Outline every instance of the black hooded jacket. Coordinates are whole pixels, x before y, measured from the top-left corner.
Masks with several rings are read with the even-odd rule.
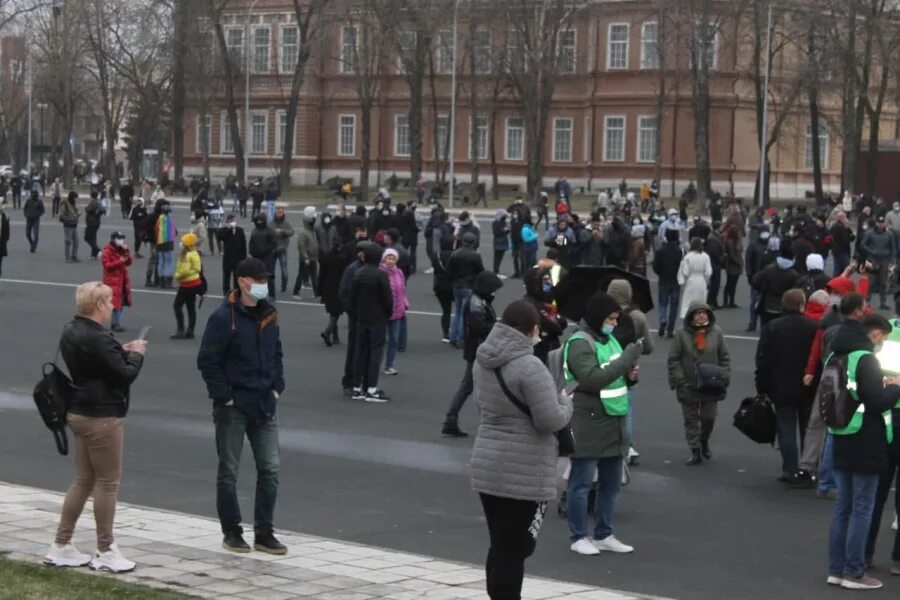
[[[483,271],[476,276],[473,285],[473,293],[463,310],[465,333],[463,355],[464,360],[471,362],[475,360],[477,348],[487,337],[497,319],[492,302],[497,291],[502,287],[503,283],[496,274],[489,271]]]
[[[447,270],[454,288],[471,288],[477,275],[484,270],[482,259],[476,250],[477,239],[471,233],[467,233],[461,237],[461,247],[452,254],[447,265]]]
[[[879,363],[874,354],[862,356],[857,364],[856,371],[857,392],[860,401],[865,407],[862,426],[859,432],[853,435],[833,435],[833,453],[834,467],[839,470],[852,473],[882,473],[888,468],[887,456],[888,450],[885,425],[882,416],[883,412],[890,409],[900,398],[900,387],[896,386],[883,387],[883,374]],[[849,320],[838,328],[831,345],[831,351],[837,355],[846,355],[854,351],[862,350],[873,351],[873,343],[869,340],[865,327],[857,321]]]
[[[549,352],[560,347],[560,338],[568,324],[566,319],[556,313],[556,309],[552,304],[554,298],[552,291],[546,293],[543,289],[543,277],[549,274],[549,269],[541,267],[528,269],[523,277],[526,293],[523,299],[533,305],[540,317],[539,325],[541,341],[534,348],[534,354],[546,364]]]
[[[350,289],[350,300],[351,312],[358,325],[368,326],[387,325],[393,310],[393,298],[389,281],[385,272],[379,269],[379,265],[382,253],[381,248],[373,244],[365,246],[364,253],[364,264],[355,272]]]
[[[263,220],[261,227],[258,221],[251,233],[249,245],[249,255],[265,262],[276,252],[278,246],[277,237],[273,229],[267,226]]]

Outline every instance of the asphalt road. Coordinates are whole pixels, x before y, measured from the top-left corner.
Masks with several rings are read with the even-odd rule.
[[[554,515],[547,519],[536,554],[527,564],[528,573],[678,599],[837,598],[844,595],[825,586],[827,534],[831,505],[807,492],[786,490],[776,482],[781,462],[776,450],[749,442],[730,425],[740,399],[752,393],[754,338],[745,334],[746,309],[721,311],[716,317],[727,334],[734,367],[733,386],[722,408],[713,441],[714,461],[697,468],[687,468],[680,412],[665,379],[666,341],[658,341],[655,353],[643,359],[636,403],[636,444],[642,456],[619,500],[616,516],[616,536],[637,548],[633,555],[584,558],[569,552],[565,522]],[[345,347],[324,348],[318,335],[326,321],[322,307],[308,302],[279,301],[288,386],[280,405],[282,468],[276,524],[284,528],[481,564],[486,551],[487,534],[477,498],[470,490],[467,467],[472,440],[446,440],[439,435],[443,414],[464,370],[461,355],[442,343],[430,276],[418,273],[410,281],[409,350],[398,358],[399,376],[381,381],[393,401],[382,406],[355,402],[342,397],[339,385]],[[121,494],[122,500],[214,517],[215,456],[210,402],[195,366],[197,342],[168,340],[174,329],[171,292],[142,289],[144,259],[132,267],[135,306],[124,313],[125,341],[145,323],[153,326],[145,367],[133,390],[126,436],[126,471]],[[27,253],[22,216],[13,214],[12,238],[0,291],[0,480],[64,491],[72,479],[71,459],[58,456],[33,407],[29,392],[39,377],[41,363],[52,358],[62,326],[73,313],[74,285],[100,277],[99,263],[64,264],[61,227],[46,218],[37,255]],[[245,516],[252,516],[253,469],[247,454],[240,484]],[[521,282],[508,279],[496,303],[499,308],[522,294]],[[221,289],[217,256],[205,262],[211,292]],[[889,563],[889,523],[887,514],[877,556],[882,565]],[[461,415],[461,426],[474,433],[478,418],[470,401]],[[131,230],[115,217],[106,219],[98,237],[105,242],[113,229]],[[900,580],[894,579],[872,597],[898,597]],[[210,298],[200,313],[201,324],[219,299]],[[488,227],[482,244],[486,265],[491,251]],[[747,305],[748,289],[742,280],[738,304]],[[175,210],[180,224],[186,228],[187,210]]]

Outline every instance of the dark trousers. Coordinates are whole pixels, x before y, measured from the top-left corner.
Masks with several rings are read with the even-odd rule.
[[[504,250],[495,250],[493,260],[493,271],[496,275],[500,273],[500,266],[506,251]]]
[[[788,478],[799,470],[799,455],[802,450],[807,427],[812,409],[812,399],[792,402],[776,403],[776,414],[778,445],[782,458],[782,472]],[[798,428],[799,430],[799,446],[798,443]]]
[[[897,491],[894,495],[895,514],[900,514],[900,451],[895,447],[890,449],[888,455],[890,468],[881,474],[876,494],[872,520],[868,535],[865,554],[867,562],[872,562],[875,552],[875,547],[882,519],[883,511],[891,490],[892,485],[896,486]],[[900,563],[900,530],[894,534],[894,540],[892,552],[892,559],[894,563]],[[895,439],[894,444],[899,444],[900,440]]]
[[[463,377],[453,398],[449,409],[446,415],[445,423],[455,425],[458,421],[458,416],[461,409],[468,398],[473,392],[474,388],[473,379],[473,361],[467,361]]]
[[[680,287],[677,283],[671,284],[660,283],[658,287],[659,299],[659,305],[658,309],[660,322],[660,334],[667,329],[670,334],[674,331],[679,311],[680,297]]]
[[[441,323],[442,333],[444,338],[449,338],[453,300],[453,294],[451,290],[449,293],[439,292],[435,292],[437,298],[441,307]]]
[[[13,207],[17,209],[21,207],[21,190],[17,191],[13,190],[12,193]]]
[[[719,268],[713,268],[711,277],[709,281],[708,288],[707,302],[711,307],[715,307],[719,306],[718,301],[718,295],[721,283],[721,274],[722,270]]]
[[[835,277],[840,276],[850,263],[850,254],[844,254],[834,253],[833,264],[834,268],[833,275]]]
[[[357,326],[355,320],[348,315],[348,322],[347,343],[343,377],[342,378],[342,388],[346,390],[353,387],[353,369],[355,357],[356,339]]]
[[[196,323],[196,308],[195,303],[200,287],[180,287],[177,290],[173,306],[177,325],[177,331],[193,334]],[[184,327],[184,321],[183,308],[187,308],[188,322],[187,330]]]
[[[700,449],[703,443],[709,441],[715,424],[718,403],[714,401],[701,401],[691,398],[679,398],[683,414],[686,441],[689,448],[694,449]]]
[[[221,240],[219,240],[218,236],[219,228],[209,228],[208,231],[208,243],[210,255],[215,255],[217,247],[220,254],[222,253],[223,247]]]
[[[490,545],[486,561],[486,586],[488,595],[491,600],[520,600],[523,581],[525,560],[533,554],[548,503],[499,497],[481,493],[480,497],[489,530]]]
[[[882,260],[878,262],[872,261],[874,268],[870,276],[869,296],[868,300],[871,305],[871,297],[877,292],[879,294],[880,306],[886,305],[886,296],[889,286],[888,279],[888,275],[890,264],[890,260],[886,261]]]
[[[726,282],[723,295],[723,305],[730,306],[735,304],[736,289],[739,278],[739,274],[732,274],[728,273],[726,276]]]
[[[365,325],[357,324],[353,377],[354,387],[360,388],[365,384],[365,388],[377,388],[379,371],[386,343],[387,325]]]
[[[232,531],[242,532],[241,524],[242,520],[236,489],[240,460],[245,436],[250,442],[257,473],[257,480],[254,513],[254,530],[257,535],[272,533],[278,486],[279,464],[278,431],[275,420],[259,421],[246,415],[236,407],[221,406],[214,409],[213,415],[215,428],[218,463],[216,502],[218,516],[224,533]]]
[[[302,259],[299,262],[298,274],[295,280],[293,295],[299,295],[303,283],[312,288],[314,296],[319,296],[318,287],[318,262],[312,259],[307,266]]]
[[[222,267],[223,271],[222,281],[223,289],[223,295],[227,296],[232,289],[237,289],[237,279],[235,273],[237,263],[231,263],[227,261],[223,261]]]
[[[133,226],[133,233],[134,241],[133,246],[135,254],[139,253],[142,244],[141,233],[141,228],[136,222]]]
[[[520,257],[521,249],[520,251],[521,244],[513,241],[511,249],[511,254],[514,267],[514,272],[513,277],[517,277],[521,274],[520,267]]]
[[[412,244],[404,244],[405,249],[406,249],[409,256],[409,266],[411,274],[417,272],[417,243]]]
[[[61,202],[61,196],[54,196],[52,200],[52,217],[56,217],[58,215]]]
[[[97,225],[86,225],[84,233],[84,241],[88,244],[91,249],[91,257],[95,259],[101,250],[97,244],[97,233],[99,228],[99,224]]]
[[[26,220],[26,238],[30,247],[30,252],[34,253],[37,248],[39,239],[40,219],[38,218]]]

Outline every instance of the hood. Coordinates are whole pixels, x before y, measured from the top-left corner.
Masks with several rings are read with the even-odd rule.
[[[505,210],[499,209],[501,210],[497,210],[495,216],[495,220],[501,220],[505,218],[507,214]]]
[[[624,279],[614,279],[609,284],[607,292],[623,309],[632,304],[632,288],[629,282]]]
[[[829,280],[826,286],[829,289],[842,296],[844,296],[856,290],[856,287],[854,283],[850,278],[843,276],[839,276]]]
[[[473,284],[473,292],[481,298],[490,298],[503,286],[503,282],[495,273],[488,271],[483,271],[475,277]]]
[[[549,269],[541,267],[528,269],[523,276],[523,281],[526,291],[526,295],[543,303],[548,303],[552,301],[552,292],[548,293],[543,291],[542,284],[544,276],[549,273]]]
[[[516,359],[524,356],[533,355],[533,345],[531,339],[512,327],[499,322],[494,325],[485,341],[477,347],[476,360],[481,367],[485,369],[494,370],[507,364]]]
[[[865,327],[857,321],[848,320],[840,326],[835,334],[831,344],[831,350],[836,353],[844,354],[858,350],[864,350],[873,351],[873,345],[867,335]]]
[[[714,311],[704,302],[692,302],[684,318],[684,329],[690,332],[694,332],[695,330],[692,324],[694,313],[700,310],[706,310],[709,314],[709,326],[706,328],[709,329],[716,324],[716,317]]]
[[[588,301],[585,307],[583,319],[583,324],[591,330],[598,333],[602,331],[604,322],[611,314],[621,311],[619,303],[610,294],[601,292],[596,292]]]
[[[806,305],[804,315],[805,316],[818,322],[825,314],[828,309],[828,305],[813,300],[811,295],[811,300]]]
[[[462,247],[474,250],[477,242],[477,237],[472,232],[466,232],[462,237],[461,241]]]
[[[314,215],[312,216],[304,214],[301,218],[302,222],[305,227],[310,229],[314,226],[316,219]]]
[[[383,251],[377,244],[371,243],[367,243],[364,245],[360,244],[359,246],[362,250],[364,254],[364,260],[365,264],[376,266],[380,264]]]

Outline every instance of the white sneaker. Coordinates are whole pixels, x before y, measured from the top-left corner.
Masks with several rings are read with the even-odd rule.
[[[829,585],[838,586],[842,586],[844,580],[844,576],[834,575],[828,575],[826,582]]]
[[[639,452],[638,452],[632,447],[630,447],[628,452],[627,461],[629,465],[635,465],[637,462],[637,460],[640,456]]]
[[[52,543],[47,553],[43,559],[44,565],[59,567],[80,567],[88,565],[91,561],[91,555],[82,553],[71,543],[62,546]]]
[[[609,551],[615,553],[630,553],[634,551],[633,547],[622,543],[616,539],[614,535],[611,535],[602,540],[594,540],[593,545],[600,551]]]
[[[118,548],[117,544],[111,544],[109,550],[103,553],[97,552],[94,558],[90,562],[90,569],[95,570],[106,571],[114,573],[121,573],[133,571],[137,567],[135,563],[124,558]]]
[[[580,555],[595,556],[600,554],[600,550],[587,538],[581,538],[570,545],[570,550]]]

